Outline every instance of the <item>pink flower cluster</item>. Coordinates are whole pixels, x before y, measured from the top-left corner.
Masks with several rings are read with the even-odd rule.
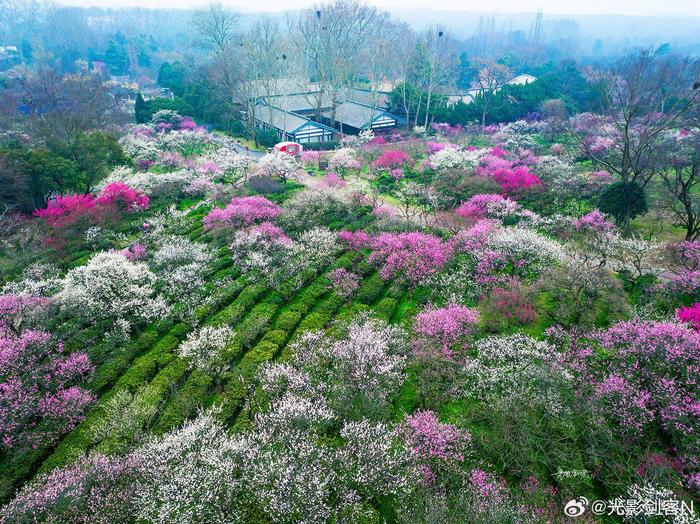
[[[302,163],[306,165],[313,164],[317,164],[321,157],[321,153],[318,151],[303,151],[300,159]]]
[[[655,429],[655,422],[664,429],[676,450],[689,456],[697,456],[700,430],[700,384],[697,379],[700,362],[700,333],[680,324],[669,322],[647,322],[636,320],[617,324],[606,330],[589,334],[586,339],[575,339],[569,354],[569,363],[584,391],[588,389],[602,416],[615,417],[626,436],[641,439]]]
[[[197,166],[197,172],[204,175],[213,175],[221,173],[223,171],[221,167],[215,162],[208,161],[204,162]]]
[[[150,203],[150,198],[146,195],[135,190],[121,182],[113,182],[104,187],[95,201],[96,204],[107,206],[121,206],[128,211],[149,209]]]
[[[338,233],[338,239],[343,243],[347,244],[348,248],[354,251],[366,246],[369,245],[370,238],[368,234],[363,231],[351,232],[353,231],[344,230]]]
[[[121,204],[127,210],[140,210],[147,209],[151,203],[148,196],[141,193],[120,182],[116,182],[106,186],[96,198],[91,194],[79,194],[59,195],[49,202],[45,209],[35,210],[33,214],[38,217],[45,219],[47,224],[53,228],[62,228],[80,223],[84,224],[99,223],[103,218],[103,210],[113,210]]]
[[[337,268],[329,273],[328,277],[334,290],[342,297],[347,298],[352,295],[359,285],[360,277],[356,274],[349,271],[343,268]]]
[[[110,457],[100,454],[80,456],[71,466],[54,469],[51,473],[38,476],[33,482],[25,487],[10,504],[4,507],[4,522],[45,522],[50,523],[65,522],[86,523],[127,522],[133,520],[133,499],[139,484],[135,481],[140,473],[141,463],[138,455],[134,453],[123,457]]]
[[[413,160],[408,154],[400,150],[387,150],[377,159],[373,163],[374,166],[381,169],[396,169],[409,167],[413,165]]]
[[[447,143],[442,142],[428,141],[426,144],[426,149],[429,156],[434,154],[452,145]]]
[[[451,125],[448,123],[432,123],[430,127],[434,131],[448,137],[453,137],[457,135],[463,131],[463,127],[459,124],[455,125]]]
[[[416,316],[414,329],[416,333],[423,336],[428,341],[433,340],[437,341],[443,354],[449,358],[454,356],[453,348],[457,342],[462,342],[475,332],[479,319],[479,311],[457,304],[453,304],[443,308],[436,308],[428,307]]]
[[[493,172],[492,176],[495,181],[500,184],[502,189],[505,194],[514,194],[520,191],[536,185],[541,185],[541,180],[524,165],[507,168],[501,168]]]
[[[433,411],[425,410],[420,410],[412,415],[408,416],[402,429],[402,436],[408,448],[421,460],[427,462],[423,468],[425,483],[431,483],[435,477],[434,469],[442,463],[463,463],[471,441],[471,434],[467,431],[463,431],[450,424],[441,423]]]
[[[49,202],[45,209],[38,209],[33,212],[34,216],[46,219],[47,224],[54,228],[60,228],[69,226],[81,221],[96,222],[100,220],[101,216],[99,211],[96,207],[96,203],[92,194],[69,194],[63,196],[59,195]]]
[[[530,171],[527,163],[535,163],[538,161],[537,157],[530,155],[526,158],[516,159],[516,161],[512,161],[506,158],[507,152],[501,148],[495,147],[481,160],[479,165],[476,170],[477,175],[491,178],[496,182],[501,185],[504,193],[512,195],[530,187],[538,185],[542,183],[538,176]]]
[[[146,247],[139,243],[136,243],[129,247],[122,250],[121,253],[128,259],[132,261],[141,260],[146,259]]]
[[[341,187],[345,187],[348,185],[346,181],[340,178],[337,174],[333,172],[329,172],[323,180],[322,184],[330,188]]]
[[[33,447],[52,443],[58,437],[71,429],[82,420],[87,406],[93,402],[94,396],[76,385],[88,379],[94,368],[86,354],[78,352],[68,355],[64,354],[62,344],[56,344],[47,332],[27,331],[19,335],[5,334],[0,340],[0,447],[6,449]]]
[[[595,232],[606,232],[614,229],[614,224],[610,222],[606,219],[604,214],[597,209],[594,210],[577,219],[572,223],[577,231],[588,230]]]
[[[225,208],[218,208],[214,209],[207,215],[203,218],[205,229],[212,229],[223,226],[246,227],[254,224],[258,222],[274,220],[283,211],[278,205],[261,196],[251,196],[249,197],[234,197]]]
[[[453,246],[451,242],[445,241],[433,235],[417,232],[407,233],[383,233],[371,239],[370,246],[373,250],[368,261],[382,265],[380,276],[385,280],[398,277],[404,278],[412,285],[416,285],[425,278],[439,271],[451,260],[453,253]]]
[[[532,304],[523,293],[521,287],[515,282],[506,282],[502,284],[504,285],[493,288],[486,300],[487,307],[491,313],[498,318],[504,319],[506,323],[513,323],[519,325],[527,325],[533,323],[536,319],[536,314]]]
[[[472,469],[469,474],[470,488],[478,498],[482,499],[482,504],[486,506],[492,503],[498,502],[505,496],[506,488],[503,482],[494,479],[492,475],[480,469]]]
[[[690,306],[684,307],[679,308],[676,312],[676,318],[680,321],[685,323],[697,331],[700,331],[700,301]]]
[[[184,164],[185,160],[181,153],[169,151],[159,152],[159,158],[158,160],[161,165],[168,168],[176,168],[181,166]]]
[[[270,222],[265,221],[249,229],[250,233],[258,236],[267,241],[279,244],[290,244],[292,241],[284,232],[281,228]]]
[[[457,208],[456,213],[459,217],[476,219],[491,218],[502,218],[516,212],[518,208],[518,204],[514,201],[502,195],[494,194],[476,194]]]

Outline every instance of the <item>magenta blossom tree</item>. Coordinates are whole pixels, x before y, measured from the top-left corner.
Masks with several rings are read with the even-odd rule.
[[[149,208],[150,204],[150,198],[146,195],[136,190],[121,182],[113,182],[104,187],[95,201],[97,205],[110,206],[120,206],[127,211],[145,210]]]
[[[697,331],[700,331],[700,301],[690,306],[684,307],[679,308],[676,312],[676,318],[680,321],[689,325],[689,326]]]
[[[218,208],[214,209],[207,215],[203,218],[205,229],[212,229],[223,226],[242,227],[250,226],[256,223],[274,220],[283,211],[278,205],[261,196],[251,196],[249,197],[234,197],[224,209]]]
[[[700,367],[700,332],[674,322],[649,322],[636,320],[617,324],[606,330],[595,332],[569,342],[568,362],[583,392],[587,392],[601,416],[614,419],[626,439],[638,440],[654,437],[654,431],[659,427],[687,466],[685,472],[688,481],[700,472],[700,463],[696,460],[700,453],[700,384],[697,379],[697,371]],[[562,335],[555,330],[550,330],[555,338]]]
[[[433,411],[425,410],[420,410],[412,415],[408,416],[401,430],[401,434],[408,449],[412,451],[419,461],[425,484],[433,484],[440,470],[458,468],[464,461],[471,451],[471,434],[450,424],[441,423]]]
[[[406,153],[400,150],[388,150],[383,152],[381,156],[373,162],[374,166],[381,169],[389,169],[387,170],[410,168],[414,163],[412,158]]]
[[[4,334],[0,340],[0,449],[32,448],[53,443],[60,436],[70,430],[83,419],[86,408],[94,401],[92,394],[78,385],[88,380],[94,368],[87,355],[79,352],[65,355],[62,344],[54,342],[48,332],[27,331],[19,335]]]
[[[446,357],[450,358],[454,357],[454,348],[458,343],[463,344],[474,334],[479,320],[479,314],[477,310],[457,304],[453,304],[443,308],[433,308],[429,306],[416,316],[414,330],[421,338],[426,346],[434,342],[438,345],[439,349]]]
[[[370,245],[373,251],[369,257],[369,262],[381,265],[380,276],[385,280],[396,278],[404,278],[412,287],[418,284],[425,278],[439,271],[452,259],[453,251],[453,245],[433,235],[415,232],[407,233],[383,233],[371,240]]]

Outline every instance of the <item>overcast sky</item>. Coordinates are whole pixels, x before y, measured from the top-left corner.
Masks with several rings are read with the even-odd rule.
[[[654,16],[659,15],[693,15],[700,16],[700,1],[695,0],[520,0],[394,0],[368,0],[370,4],[380,7],[400,7],[417,8],[426,7],[432,9],[467,11],[479,11],[509,13],[516,12],[533,12],[540,8],[547,14],[621,14]],[[153,7],[177,7],[184,8],[208,4],[208,0],[62,0],[61,3],[70,5],[111,7],[130,6]],[[276,11],[304,7],[315,4],[317,0],[223,0],[223,4],[236,8],[258,11]]]

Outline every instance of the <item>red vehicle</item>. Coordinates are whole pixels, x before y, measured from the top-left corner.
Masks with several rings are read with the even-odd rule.
[[[294,142],[287,141],[285,142],[281,142],[275,145],[274,148],[275,151],[283,152],[293,156],[300,156],[303,151],[303,147],[301,144]]]

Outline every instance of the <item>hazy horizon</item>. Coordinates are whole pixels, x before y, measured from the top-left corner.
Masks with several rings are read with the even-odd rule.
[[[369,0],[367,4],[386,9],[411,9],[428,8],[432,10],[461,12],[466,13],[488,13],[511,14],[536,12],[540,9],[547,15],[600,15],[657,16],[662,15],[666,17],[683,16],[700,16],[700,2],[692,2],[688,0],[670,0],[663,2],[656,0],[642,0],[635,2],[614,2],[603,0],[593,0],[586,3],[576,2],[563,3],[555,0],[498,0],[486,5],[475,3],[468,3],[452,0],[433,0],[428,7],[421,0]],[[58,3],[71,6],[113,8],[127,7],[166,8],[185,8],[197,7],[211,3],[204,0],[150,0],[146,6],[142,0],[65,0]],[[255,12],[275,12],[311,6],[319,2],[315,0],[268,0],[262,5],[258,0],[240,0],[235,2],[223,1],[224,5],[236,9]]]

